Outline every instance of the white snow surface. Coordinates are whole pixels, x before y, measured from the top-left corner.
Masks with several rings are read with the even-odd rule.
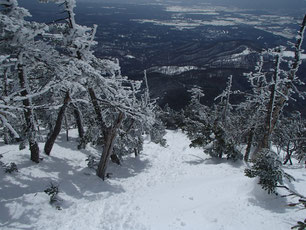
[[[182,73],[187,72],[192,70],[196,70],[199,69],[198,67],[194,66],[156,66],[148,69],[149,72],[161,73],[161,74],[173,76],[178,75]]]
[[[232,163],[226,160],[215,161],[206,156],[200,149],[189,148],[190,143],[185,134],[179,131],[168,131],[166,137],[168,146],[165,148],[153,143],[146,141],[142,155],[138,159],[131,156],[124,159],[122,166],[112,165],[108,168],[113,177],[104,182],[96,176],[92,169],[87,168],[85,160],[88,154],[97,155],[101,151],[89,146],[86,150],[78,151],[75,144],[76,131],[70,133],[71,137],[70,142],[66,142],[63,134],[56,143],[50,157],[44,156],[44,160],[38,164],[32,163],[29,159],[28,150],[19,151],[17,145],[7,146],[0,144],[0,153],[4,156],[0,160],[6,164],[13,162],[17,164],[19,172],[9,174],[0,169],[0,229],[57,229],[70,230],[74,229],[125,230],[177,230],[181,229],[192,230],[214,229],[223,230],[287,230],[299,220],[305,219],[305,211],[287,207],[288,198],[266,194],[256,183],[256,179],[251,179],[244,176],[244,170],[247,166],[243,162]],[[306,191],[306,172],[302,165],[296,164],[285,169],[297,179],[290,187],[302,193]],[[61,200],[59,204],[62,210],[58,210],[49,204],[49,196],[43,192],[51,182],[59,184]]]
[[[292,51],[284,51],[284,56],[287,57],[292,57],[292,59],[295,55],[296,54]],[[306,54],[304,53],[303,52],[300,56],[301,59],[304,60],[306,59]]]
[[[247,25],[266,32],[281,36],[288,39],[293,39],[296,34],[296,30],[291,28],[291,25],[296,25],[301,23],[294,18],[288,16],[269,14],[255,14],[246,10],[233,7],[213,6],[209,4],[199,4],[201,5],[187,6],[168,6],[164,10],[172,14],[172,20],[152,19],[135,19],[131,20],[140,23],[149,23],[160,26],[168,26],[178,30],[191,30],[201,26],[213,26],[217,27]],[[203,15],[203,17],[199,19],[194,19],[189,16],[194,14]]]

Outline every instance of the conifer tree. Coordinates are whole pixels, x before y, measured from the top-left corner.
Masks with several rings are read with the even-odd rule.
[[[47,25],[27,21],[23,18],[32,16],[27,10],[18,6],[17,0],[0,1],[1,7],[0,21],[1,39],[0,48],[2,53],[6,58],[5,66],[2,65],[6,81],[4,89],[4,93],[7,103],[11,101],[14,107],[22,110],[24,115],[24,128],[22,134],[22,138],[27,139],[30,147],[31,155],[31,160],[37,163],[39,162],[39,148],[37,142],[37,128],[35,110],[44,106],[37,100],[40,96],[48,91],[52,82],[53,78],[48,78],[44,76],[45,71],[50,69],[51,63],[53,60],[53,54],[57,52],[46,42],[42,39],[37,39],[43,37],[48,30]],[[10,87],[11,91],[9,92],[7,83],[9,80],[16,85]],[[6,122],[6,127],[13,131]]]
[[[304,95],[297,90],[297,85],[302,84],[297,75],[297,72],[301,63],[302,46],[306,24],[306,15],[305,15],[299,31],[297,37],[296,43],[294,47],[294,53],[295,55],[293,61],[289,63],[289,70],[287,71],[282,69],[281,65],[284,60],[283,55],[285,48],[283,47],[279,47],[268,51],[268,55],[272,55],[274,57],[275,61],[274,73],[269,84],[269,99],[266,107],[265,120],[263,130],[263,134],[253,155],[253,159],[256,158],[258,153],[264,149],[269,149],[271,141],[271,136],[282,112],[284,107],[290,98],[292,94],[297,92],[300,96]]]

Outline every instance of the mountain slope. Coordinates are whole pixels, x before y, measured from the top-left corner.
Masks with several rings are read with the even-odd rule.
[[[66,142],[63,138],[57,142],[51,157],[46,157],[41,164],[34,164],[29,161],[27,151],[18,151],[18,146],[7,146],[1,145],[0,150],[3,155],[2,162],[7,163],[14,161],[18,165],[19,173],[5,174],[1,170],[0,205],[0,229],[100,229],[107,230],[186,229],[190,230],[211,229],[248,229],[277,230],[288,229],[298,220],[302,219],[305,215],[305,211],[298,211],[286,207],[286,199],[279,197],[265,194],[258,186],[255,180],[243,176],[245,165],[240,163],[231,163],[225,160],[215,161],[209,159],[198,149],[190,149],[188,140],[184,134],[180,132],[168,131],[166,138],[168,142],[167,148],[146,141],[143,154],[137,159],[127,156],[122,166],[112,165],[109,169],[112,178],[104,182],[94,175],[94,171],[86,167],[86,161],[87,155],[99,155],[99,150],[89,147],[84,151],[80,152],[76,149],[74,141]],[[61,211],[48,204],[49,198],[43,191],[51,182],[59,184]],[[299,182],[291,185],[301,192],[305,191],[305,170],[296,165],[297,169],[287,169]]]

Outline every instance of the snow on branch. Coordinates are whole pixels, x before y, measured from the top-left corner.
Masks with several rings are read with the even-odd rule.
[[[11,131],[15,138],[20,138],[20,137],[13,127],[11,126],[6,118],[2,113],[1,111],[0,114],[0,118],[4,126],[6,127]]]

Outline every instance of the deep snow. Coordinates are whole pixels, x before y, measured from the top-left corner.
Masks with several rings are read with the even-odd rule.
[[[64,229],[135,230],[175,230],[179,229],[194,230],[214,229],[235,230],[287,230],[298,221],[305,218],[305,211],[286,206],[291,199],[273,195],[269,195],[256,184],[256,179],[251,179],[244,176],[245,163],[240,162],[232,163],[226,160],[212,160],[199,149],[189,148],[189,142],[187,138],[182,132],[168,131],[166,137],[168,146],[166,148],[146,141],[143,152],[139,158],[126,157],[120,166],[112,165],[108,168],[112,178],[104,182],[96,176],[94,170],[87,167],[86,159],[88,155],[99,156],[100,151],[90,146],[84,151],[78,151],[75,144],[76,132],[70,132],[70,142],[65,142],[64,134],[56,143],[50,157],[44,156],[44,160],[39,164],[32,163],[29,159],[29,154],[28,150],[19,151],[17,145],[7,146],[1,143],[0,152],[3,156],[0,160],[6,164],[13,162],[17,164],[19,172],[9,174],[0,169],[0,229]],[[297,181],[288,185],[302,194],[306,192],[306,172],[302,165],[296,164],[285,169],[295,177]],[[43,191],[52,183],[59,184],[61,211],[49,204],[49,196]]]

